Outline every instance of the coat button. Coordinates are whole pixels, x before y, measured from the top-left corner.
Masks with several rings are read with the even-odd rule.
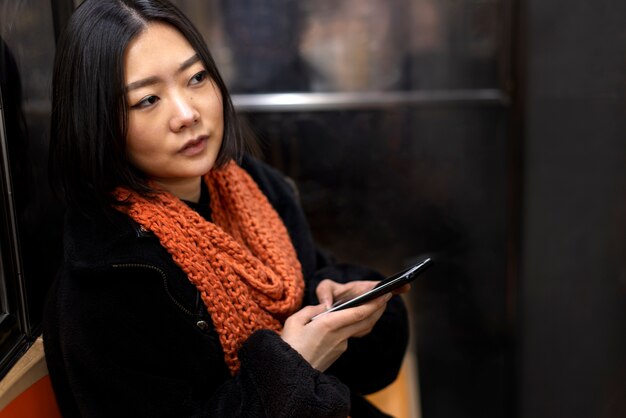
[[[201,320],[196,323],[196,325],[202,330],[207,330],[209,327],[208,323],[206,321],[202,320]]]

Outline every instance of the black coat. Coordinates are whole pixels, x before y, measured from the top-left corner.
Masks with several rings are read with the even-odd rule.
[[[65,417],[294,417],[338,417],[381,416],[360,396],[383,388],[396,378],[406,347],[408,335],[406,311],[399,297],[393,298],[383,316],[370,335],[350,340],[347,352],[323,374],[315,370],[273,331],[261,330],[251,335],[238,353],[242,368],[233,378],[226,365],[217,333],[195,287],[151,233],[142,231],[131,219],[117,211],[96,220],[69,209],[66,218],[64,265],[50,292],[44,320],[45,353],[51,379],[60,408]],[[324,277],[342,281],[382,278],[379,274],[363,267],[333,263],[317,251],[302,211],[291,187],[277,171],[253,159],[245,158],[242,165],[255,180],[284,221],[298,254],[306,282],[304,305],[317,303],[314,289]]]

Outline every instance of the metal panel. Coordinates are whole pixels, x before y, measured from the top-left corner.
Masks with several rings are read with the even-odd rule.
[[[493,105],[508,105],[510,101],[509,97],[498,89],[483,89],[481,90],[442,90],[420,91],[368,92],[336,93],[295,93],[239,94],[233,96],[233,102],[238,111],[245,112],[287,112],[333,110],[386,109],[401,106],[415,107],[474,105],[472,106]]]

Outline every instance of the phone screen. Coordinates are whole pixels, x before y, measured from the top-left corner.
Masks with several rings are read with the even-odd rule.
[[[399,288],[417,278],[417,276],[431,266],[433,262],[430,257],[426,257],[414,265],[381,281],[372,289],[360,295],[347,299],[343,299],[336,302],[327,310],[313,317],[312,320],[328,313],[357,306],[368,301]]]

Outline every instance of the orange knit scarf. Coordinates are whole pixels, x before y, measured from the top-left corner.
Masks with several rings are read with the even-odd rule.
[[[244,341],[257,329],[271,329],[279,332],[285,319],[299,308],[302,301],[304,285],[300,264],[285,226],[265,196],[251,177],[233,161],[222,168],[212,170],[203,178],[209,189],[213,222],[208,222],[178,198],[165,191],[149,200],[127,189],[116,189],[116,197],[130,205],[117,207],[149,231],[153,232],[199,291],[218,333],[225,355],[226,364],[234,375],[239,369],[238,351]]]

